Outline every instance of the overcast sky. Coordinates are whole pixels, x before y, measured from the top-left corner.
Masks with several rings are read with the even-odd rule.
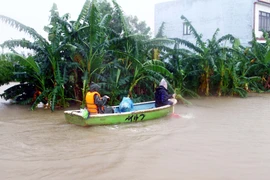
[[[49,12],[54,2],[57,5],[60,15],[67,13],[71,13],[71,19],[76,20],[84,4],[85,0],[0,0],[0,14],[10,17],[22,23],[35,29],[41,35],[45,36],[47,34],[43,31],[43,27],[49,23],[48,19],[50,12]],[[147,25],[151,27],[152,32],[154,32],[154,7],[156,3],[165,2],[170,0],[115,0],[122,8],[125,14],[130,15],[137,16],[140,21],[146,21]],[[24,34],[0,21],[0,44],[4,42],[5,40],[26,38],[26,40],[30,38]]]

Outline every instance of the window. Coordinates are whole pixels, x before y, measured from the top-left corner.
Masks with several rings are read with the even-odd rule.
[[[265,12],[261,11],[259,11],[259,31],[268,31],[266,32],[270,31],[270,13]]]
[[[186,23],[183,23],[183,35],[190,35],[191,34],[190,30],[190,26]]]

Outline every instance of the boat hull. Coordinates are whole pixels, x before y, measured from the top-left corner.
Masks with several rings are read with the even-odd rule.
[[[117,111],[118,106],[114,106],[113,108],[114,108],[116,112],[115,113],[107,114],[102,114],[90,115],[90,117],[86,119],[82,117],[80,110],[66,111],[64,112],[65,118],[68,123],[74,124],[82,126],[106,125],[125,123],[138,122],[152,120],[160,118],[166,116],[171,113],[173,112],[174,105],[177,103],[175,102],[173,106],[168,105],[156,108],[154,106],[154,102],[152,101],[150,102],[140,103],[134,104],[134,106],[135,110],[131,112],[125,112],[121,113]],[[146,107],[143,106],[147,106],[147,109],[142,109]]]

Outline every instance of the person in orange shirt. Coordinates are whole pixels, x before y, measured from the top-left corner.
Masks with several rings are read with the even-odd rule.
[[[90,86],[89,92],[87,92],[86,97],[86,106],[90,114],[107,113],[106,110],[107,108],[105,107],[106,103],[110,98],[109,96],[105,95],[102,98],[101,96],[98,91],[99,91],[100,87],[98,84],[92,83]]]

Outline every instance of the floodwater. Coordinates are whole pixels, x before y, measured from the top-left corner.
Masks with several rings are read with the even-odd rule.
[[[0,103],[0,179],[7,180],[11,179],[26,180],[43,180],[47,179],[62,180],[73,180],[77,179],[84,180],[269,180],[270,174],[270,93],[266,94],[250,94],[248,98],[226,97],[219,98],[213,97],[189,100],[193,104],[189,106],[178,104],[174,111],[182,117],[172,116],[161,119],[145,122],[106,126],[82,127],[66,123],[61,109],[51,114],[50,110],[38,109],[30,112],[29,107],[10,104],[2,99]],[[8,87],[0,86],[0,94]]]

